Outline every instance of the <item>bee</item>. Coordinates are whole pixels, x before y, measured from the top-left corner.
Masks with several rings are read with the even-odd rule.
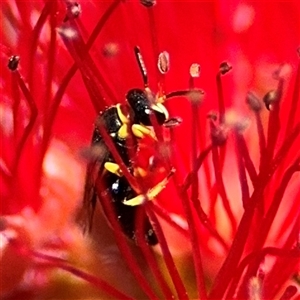
[[[153,95],[148,86],[148,80],[147,71],[139,47],[134,48],[136,58],[144,81],[144,90],[137,88],[129,90],[126,95],[126,100],[124,104],[119,103],[107,108],[99,114],[96,121],[92,139],[92,149],[101,149],[102,155],[97,156],[89,161],[87,168],[87,172],[83,204],[85,212],[88,212],[88,226],[90,230],[97,199],[99,199],[100,205],[104,195],[109,196],[110,201],[118,221],[124,234],[131,240],[137,244],[136,225],[136,217],[138,209],[143,209],[143,202],[149,200],[153,200],[165,187],[175,170],[171,166],[167,176],[162,180],[144,193],[140,193],[132,187],[115,158],[100,132],[98,124],[101,124],[109,136],[116,150],[129,173],[136,178],[142,178],[148,171],[135,165],[134,156],[139,149],[139,141],[144,138],[150,138],[155,144],[156,138],[152,125],[154,117],[157,125],[161,126],[170,127],[177,126],[182,121],[178,118],[170,118],[168,111],[162,103],[168,98],[185,95],[190,91],[182,91],[174,92],[156,99]],[[152,246],[158,244],[158,239],[147,215],[144,213],[143,228],[143,235],[147,244]],[[96,186],[97,179],[102,182],[104,188],[100,193]],[[104,215],[108,214],[104,205],[101,204]]]

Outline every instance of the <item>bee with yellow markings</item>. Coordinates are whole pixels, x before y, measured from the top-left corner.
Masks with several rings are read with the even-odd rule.
[[[169,114],[163,103],[167,98],[186,95],[191,91],[180,91],[155,98],[149,88],[147,73],[139,48],[135,46],[135,53],[138,64],[143,77],[144,85],[144,90],[136,88],[128,91],[125,103],[119,103],[113,106],[107,108],[99,114],[96,123],[102,126],[110,137],[117,151],[130,174],[136,178],[141,178],[147,176],[147,170],[136,166],[133,155],[139,150],[139,140],[147,137],[156,142],[156,138],[152,123],[154,117],[158,126],[172,127],[178,125],[181,121],[176,118],[169,118]],[[96,203],[98,198],[100,202],[103,195],[108,195],[118,221],[125,235],[130,239],[137,243],[136,232],[136,217],[137,211],[145,201],[152,200],[164,189],[170,177],[174,172],[173,168],[170,168],[169,174],[161,181],[149,189],[144,193],[138,193],[130,184],[110,150],[100,132],[98,125],[95,125],[92,141],[92,147],[98,147],[104,149],[102,157],[97,157],[91,160],[88,164],[84,198],[84,207],[89,213],[89,222],[91,223]],[[143,234],[146,242],[150,245],[156,245],[158,241],[149,219],[145,214],[143,227],[144,231]],[[96,180],[100,180],[105,189],[99,193],[96,188]],[[102,206],[105,215],[107,214],[103,204]]]

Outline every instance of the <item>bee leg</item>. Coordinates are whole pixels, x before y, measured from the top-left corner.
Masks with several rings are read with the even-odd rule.
[[[170,172],[167,177],[166,177],[160,182],[152,188],[148,190],[146,194],[141,194],[133,198],[129,199],[124,198],[123,204],[130,206],[135,206],[143,204],[144,202],[148,200],[150,201],[154,200],[159,193],[165,188],[168,182],[170,177],[174,174],[175,170],[173,167]]]
[[[143,138],[147,136],[149,136],[155,140],[157,140],[156,136],[155,135],[154,131],[145,126],[138,124],[133,124],[132,127],[132,133],[138,138]]]
[[[119,165],[115,163],[110,162],[106,162],[104,165],[104,168],[108,171],[120,177],[123,176],[122,172]]]

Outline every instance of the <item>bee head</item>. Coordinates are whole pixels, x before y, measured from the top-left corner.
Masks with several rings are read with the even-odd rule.
[[[131,107],[134,113],[134,123],[141,124],[148,126],[152,126],[151,119],[151,115],[155,115],[156,118],[159,125],[163,125],[167,121],[169,117],[168,112],[164,105],[160,103],[152,103],[148,98],[146,94],[143,90],[139,89],[132,89],[127,93],[126,98],[130,107]]]

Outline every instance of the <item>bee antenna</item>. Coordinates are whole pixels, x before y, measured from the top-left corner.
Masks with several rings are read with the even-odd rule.
[[[135,46],[134,49],[135,54],[139,67],[140,71],[142,75],[143,80],[145,88],[148,87],[148,76],[147,71],[143,58],[141,54],[140,49],[138,46]]]

